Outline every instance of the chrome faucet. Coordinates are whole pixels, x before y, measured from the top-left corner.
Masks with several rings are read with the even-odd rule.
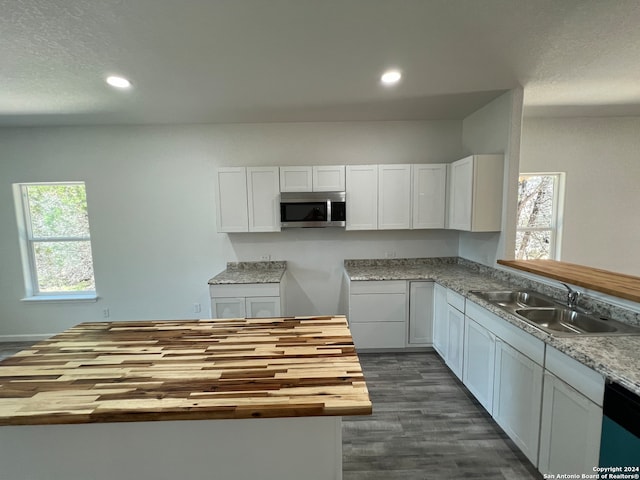
[[[574,290],[568,285],[564,283],[562,283],[567,289],[568,290],[567,295],[567,306],[572,309],[576,309],[578,306],[578,302],[581,295],[581,292]]]

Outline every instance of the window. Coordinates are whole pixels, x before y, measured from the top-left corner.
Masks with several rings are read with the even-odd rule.
[[[16,200],[27,295],[36,299],[51,297],[70,298],[95,297],[95,286],[85,185],[82,181],[64,183],[35,183],[14,185]]]
[[[561,205],[564,173],[540,174],[520,174],[518,188],[516,247],[515,257],[522,260],[537,259],[553,259],[558,260],[560,255]]]

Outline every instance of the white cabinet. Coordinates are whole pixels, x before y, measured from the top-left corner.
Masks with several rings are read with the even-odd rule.
[[[378,227],[378,169],[377,165],[348,165],[346,168],[346,230],[376,230]]]
[[[439,284],[435,284],[434,289],[433,316],[433,346],[437,353],[444,359],[447,353],[446,348],[447,344],[446,340],[447,336],[447,310],[448,306],[446,298],[446,293],[447,289]]]
[[[447,169],[445,164],[417,164],[412,166],[412,229],[418,229],[441,228],[445,228],[446,188],[446,173]]]
[[[356,348],[360,349],[405,348],[406,338],[407,299],[407,281],[349,281],[349,313],[348,317],[349,325]]]
[[[279,206],[279,190],[278,167],[224,167],[218,169],[216,174],[217,178],[217,224],[218,232],[232,233],[237,232],[265,232],[280,231]]]
[[[279,196],[279,178],[278,167],[247,167],[248,218],[250,232],[272,232],[281,230],[280,223]]]
[[[409,229],[411,221],[411,165],[403,164],[397,165],[378,165],[378,229]]]
[[[465,320],[464,349],[463,376],[463,383],[489,413],[492,413],[493,405],[493,393],[496,337],[488,330],[468,317]]]
[[[452,163],[449,170],[449,199],[448,228],[458,230],[480,232],[500,231],[502,219],[503,174],[504,162],[504,155],[473,155]]]
[[[460,311],[450,304],[447,307],[447,323],[446,348],[447,354],[445,362],[456,376],[461,380],[463,373],[463,352],[464,330],[464,313]]]
[[[541,409],[542,377],[543,371],[541,366],[503,341],[499,340],[496,343],[493,402],[493,416],[496,421],[532,463],[536,466],[538,457],[538,445]]]
[[[219,168],[216,173],[216,179],[217,187],[216,191],[217,215],[217,226],[218,232],[248,232],[248,203],[247,192],[246,167],[226,167],[224,168]]]
[[[312,181],[313,191],[318,192],[326,192],[345,191],[345,166],[341,165],[334,166],[314,166],[312,170]]]
[[[312,192],[345,191],[345,166],[341,165],[334,165],[332,166],[284,166],[279,168],[280,172],[280,192]]]
[[[280,192],[308,192],[312,191],[312,166],[284,166],[279,168],[280,174]]]
[[[598,466],[603,413],[602,404],[604,389],[604,379],[601,375],[551,347],[547,347],[544,382],[539,461],[538,468],[542,474],[555,473],[593,474],[593,468]]]
[[[409,314],[407,346],[431,346],[433,342],[433,304],[434,286],[433,282],[412,281],[409,285]]]
[[[278,317],[282,315],[282,307],[284,295],[282,282],[280,283],[256,284],[234,284],[210,285],[211,307],[212,318],[241,318],[264,317]]]

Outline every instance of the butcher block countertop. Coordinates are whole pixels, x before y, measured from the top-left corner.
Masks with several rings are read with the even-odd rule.
[[[370,414],[373,408],[345,316],[169,321],[140,321],[83,323],[0,362],[0,425],[67,424],[109,422],[360,415]]]

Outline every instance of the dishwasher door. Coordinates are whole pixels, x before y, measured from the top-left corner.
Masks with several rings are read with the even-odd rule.
[[[606,383],[605,388],[603,410],[603,418],[600,457],[600,467],[640,467],[640,397],[627,389],[615,383]],[[638,473],[638,470],[633,470],[628,473]]]

